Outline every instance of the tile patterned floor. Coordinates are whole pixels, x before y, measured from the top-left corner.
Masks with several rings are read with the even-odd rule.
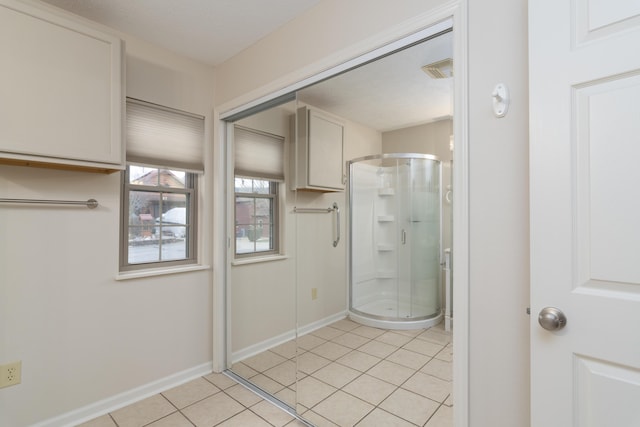
[[[294,342],[286,343],[234,365],[234,371],[292,406],[308,421],[319,427],[380,427],[407,426],[452,427],[452,354],[451,335],[439,325],[432,328],[410,331],[385,330],[368,327],[344,319],[297,339],[300,351]],[[187,427],[240,426],[245,427],[276,426],[304,426],[301,422],[224,375],[213,373],[85,423],[82,427]],[[296,381],[296,353],[299,373]]]

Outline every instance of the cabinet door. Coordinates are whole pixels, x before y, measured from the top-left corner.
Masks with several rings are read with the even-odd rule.
[[[0,71],[0,158],[28,159],[64,164],[67,160],[102,164],[122,166],[122,75],[121,42],[117,37],[105,34],[61,15],[57,15],[30,5],[9,0],[0,0],[0,56],[2,60]]]
[[[320,187],[334,189],[344,189],[343,172],[343,126],[327,117],[310,109],[309,114],[308,157],[308,185],[314,187]]]

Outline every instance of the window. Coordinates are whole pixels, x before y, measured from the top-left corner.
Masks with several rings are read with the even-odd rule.
[[[126,222],[126,241],[123,267],[148,267],[153,264],[164,263],[182,264],[195,262],[195,204],[197,175],[183,170],[174,170],[136,165],[128,165],[125,174],[124,191],[125,201],[124,206]]]
[[[251,129],[241,127],[236,125],[234,129],[234,183],[235,205],[235,254],[237,258],[275,254],[279,254],[279,188],[284,179],[284,138]]]
[[[278,248],[277,230],[278,206],[278,182],[248,178],[235,177],[235,255],[262,254],[277,252]]]
[[[199,176],[203,171],[204,117],[132,99],[127,99],[127,167],[122,178],[122,203],[120,267],[121,271],[197,263],[197,187]]]

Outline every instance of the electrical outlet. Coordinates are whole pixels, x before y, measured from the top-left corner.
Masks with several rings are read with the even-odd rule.
[[[11,386],[21,383],[21,361],[15,362],[3,365],[0,365],[0,388]]]
[[[312,288],[311,291],[311,296],[312,300],[313,300],[317,299],[318,295],[318,291],[317,288]]]

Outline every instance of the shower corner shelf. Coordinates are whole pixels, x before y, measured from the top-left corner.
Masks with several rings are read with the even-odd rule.
[[[394,279],[397,277],[394,271],[379,271],[377,272],[376,273],[376,278],[381,279]]]
[[[378,245],[377,246],[377,250],[381,252],[388,252],[393,251],[395,250],[395,246],[390,244],[380,244]]]
[[[379,188],[378,191],[378,195],[381,196],[391,196],[395,195],[395,190],[396,189],[388,187],[390,188]]]
[[[395,216],[393,215],[378,215],[377,219],[379,223],[380,222],[392,222],[395,220]]]

